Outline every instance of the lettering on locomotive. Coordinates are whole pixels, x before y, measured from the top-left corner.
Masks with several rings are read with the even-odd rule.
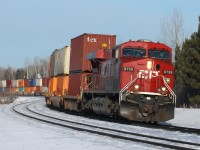
[[[162,73],[167,74],[173,74],[173,71],[169,70],[164,70],[164,72]]]
[[[132,67],[125,67],[124,66],[123,71],[132,72],[134,71],[134,68]]]
[[[144,70],[139,70],[138,77],[138,78],[145,79],[151,79],[156,77],[159,76],[159,72],[161,71]]]

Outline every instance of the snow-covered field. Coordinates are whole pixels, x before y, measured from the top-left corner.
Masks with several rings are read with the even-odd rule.
[[[176,108],[175,111],[175,118],[169,121],[168,122],[174,125],[187,127],[194,128],[200,128],[200,109],[196,109],[184,108]]]
[[[105,149],[103,150],[128,149],[126,150],[133,149],[160,149],[162,148],[147,145],[142,143],[135,143],[123,140],[112,139],[112,138],[100,136],[84,132],[81,132],[69,129],[58,127],[43,123],[32,120],[18,115],[13,112],[12,109],[13,104],[7,104],[5,105],[0,105],[0,149],[5,150],[33,150],[37,149],[44,150],[53,150],[57,149],[61,150],[72,149],[77,150],[75,149],[82,150],[100,150]],[[200,111],[199,109],[176,109],[176,114],[175,119],[169,121],[169,123],[184,126],[195,127],[200,128]],[[18,103],[29,100],[33,101],[42,98],[34,97],[29,98],[27,97],[19,97],[14,103]]]

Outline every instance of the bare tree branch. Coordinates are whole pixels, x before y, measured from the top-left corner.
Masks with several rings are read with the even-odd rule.
[[[174,9],[172,13],[169,17],[164,17],[161,21],[161,31],[162,37],[161,41],[165,43],[171,47],[172,47],[173,51],[173,60],[174,62],[175,49],[176,45],[179,45],[177,46],[182,47],[182,44],[185,36],[183,28],[183,19],[181,11],[178,9]]]

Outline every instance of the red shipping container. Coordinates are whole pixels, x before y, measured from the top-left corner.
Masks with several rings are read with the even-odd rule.
[[[49,78],[42,78],[42,86],[44,86],[48,87],[49,82]]]
[[[12,81],[10,80],[6,80],[6,87],[8,88],[12,87]]]
[[[42,86],[37,86],[35,90],[36,93],[41,93],[42,91]]]
[[[80,95],[80,90],[83,80],[82,74],[70,74],[69,77],[69,93],[67,93],[71,96],[76,96]]]
[[[24,81],[24,87],[30,87],[30,80],[26,79]]]
[[[86,80],[85,79],[88,74],[89,76],[89,73],[86,73],[82,74],[70,74],[69,77],[69,90],[68,95],[71,96],[80,96],[81,91],[84,87],[85,89],[86,84]]]
[[[90,61],[87,60],[86,57],[88,53],[96,51],[103,48],[106,49],[112,49],[116,44],[116,35],[112,35],[94,34],[87,34],[85,33],[75,38],[71,39],[71,43],[70,66],[70,72],[72,73],[85,71],[89,71],[92,69],[91,66]]]

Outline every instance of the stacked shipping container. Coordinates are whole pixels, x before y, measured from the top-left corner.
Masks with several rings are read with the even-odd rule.
[[[19,92],[19,94],[23,94],[24,90],[24,80],[20,79],[22,80],[18,80]]]
[[[14,93],[18,92],[18,80],[11,80],[12,85],[11,90],[11,92],[15,92]]]
[[[69,95],[76,96],[78,95],[76,94],[80,94],[80,90],[84,83],[84,79],[87,74],[92,71],[92,67],[89,60],[86,59],[87,54],[98,50],[103,48],[106,49],[110,49],[116,45],[116,35],[111,35],[93,34],[83,34],[71,40],[71,46],[70,65],[69,85]]]
[[[67,75],[65,76],[58,76],[57,79],[57,86],[56,95],[60,96],[67,95],[68,95],[68,90],[69,80],[69,76]]]
[[[70,56],[70,47],[68,46],[66,46],[60,49],[56,49],[51,55],[50,60],[49,71],[50,77],[53,77],[61,75],[67,75],[69,74],[69,70]]]
[[[70,56],[70,47],[66,46],[65,47],[57,51],[57,55],[55,65],[56,70],[55,70],[54,74],[55,76],[58,75],[67,75],[69,74],[69,70]]]
[[[56,49],[52,54],[50,58],[49,72],[51,79],[50,77],[49,84],[49,94],[58,96],[62,96],[67,94],[68,92],[69,72],[70,54],[70,47],[68,46],[66,46],[60,49]]]
[[[6,85],[6,80],[2,80],[4,81],[0,81],[0,87],[4,87],[5,89]]]
[[[0,81],[0,92],[5,92],[6,90],[6,80],[2,80],[4,81]]]
[[[42,92],[43,94],[48,92],[49,78],[43,78],[42,81]]]
[[[51,77],[49,80],[48,93],[52,95],[56,95],[57,83],[57,77]]]
[[[103,48],[108,49],[110,49],[116,45],[116,35],[112,35],[94,34],[87,34],[85,33],[75,38],[71,39],[71,48],[70,67],[70,73],[78,72],[83,71],[91,71],[92,67],[91,66],[90,61],[87,60],[86,57],[88,53],[96,51]]]
[[[38,94],[43,94],[48,92],[48,84],[49,80],[48,78],[44,78],[42,79],[33,79],[29,80],[27,79],[11,80],[6,80],[0,81],[0,92],[18,93],[19,95],[23,95]]]
[[[81,87],[85,86],[84,85],[84,80],[85,76],[86,76],[92,72],[92,68],[90,62],[86,57],[88,53],[94,52],[102,48],[106,49],[110,49],[116,45],[116,35],[89,34],[86,33],[72,39],[71,38],[71,50],[68,45],[60,49],[57,49],[51,54],[49,66],[49,73],[50,79],[44,78],[45,79],[17,80],[8,80],[0,83],[0,88],[3,88],[3,84],[6,83],[6,87],[7,91],[11,89],[17,91],[27,93],[32,93],[47,92],[52,95],[61,96],[65,95],[76,96],[80,94]],[[70,50],[72,51],[70,55]],[[49,88],[48,90],[47,85]]]
[[[6,80],[6,86],[7,88],[11,88],[12,86],[12,81],[10,80]]]
[[[84,82],[84,78],[88,73],[92,71],[92,68],[90,63],[91,62],[86,59],[86,55],[91,52],[93,52],[103,48],[108,49],[110,49],[116,45],[116,36],[114,35],[91,34],[83,34],[71,40],[71,54],[70,51],[70,47],[66,46],[65,47],[61,49],[57,49],[52,53],[50,58],[49,73],[51,78],[49,82],[49,93],[56,96],[60,95],[64,95],[77,96],[80,92],[81,87],[83,87]]]

